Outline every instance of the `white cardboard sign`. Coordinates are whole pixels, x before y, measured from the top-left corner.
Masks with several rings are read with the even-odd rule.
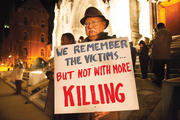
[[[139,109],[134,75],[130,50],[129,46],[128,37],[123,38],[111,39],[92,42],[88,42],[79,44],[67,45],[63,46],[55,47],[55,58],[54,56],[55,68],[54,78],[55,86],[55,114],[74,113],[100,112],[105,111],[116,111],[135,110]]]

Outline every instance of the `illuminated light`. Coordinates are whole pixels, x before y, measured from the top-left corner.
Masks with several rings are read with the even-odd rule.
[[[161,3],[159,3],[163,6],[167,6],[178,3],[179,1],[180,3],[180,0],[161,0]]]
[[[30,73],[41,74],[44,72],[40,71],[33,71]]]
[[[7,71],[7,67],[0,67],[0,71]]]
[[[161,1],[158,5],[158,22],[166,23],[166,18],[165,7],[175,4],[179,2],[180,2],[180,0],[161,0]],[[174,9],[175,9],[175,8],[174,7]]]
[[[166,23],[165,9],[166,8],[164,8],[160,6],[158,8],[158,22]]]
[[[2,63],[1,65],[3,66],[5,64]]]
[[[9,55],[9,58],[13,57],[11,56],[13,55]]]
[[[57,2],[55,5],[54,14],[55,12],[54,19],[54,29],[52,35],[52,48],[53,48],[51,52],[51,57],[50,57],[51,59],[54,55],[54,48],[57,43],[56,41],[58,40],[56,40],[57,36],[57,32],[56,31],[58,30],[56,30],[58,26],[58,22],[57,18],[58,20],[58,15],[59,11],[57,7]]]
[[[9,25],[5,24],[4,27],[5,28],[9,29],[11,27]]]
[[[130,24],[130,16],[129,12],[130,14],[129,7],[129,1],[127,0],[117,0],[115,1],[111,1],[111,6],[112,6],[114,7],[110,7],[110,18],[109,16],[111,27],[112,25],[112,30],[113,34],[114,34],[118,37],[130,36],[131,35]]]
[[[59,46],[61,44],[61,40],[60,39],[62,34],[68,32],[72,32],[72,13],[71,9],[72,5],[71,2],[67,1],[65,1],[63,0],[61,4],[59,10],[58,7],[60,5],[56,4],[55,6],[54,13],[55,13],[54,24],[54,28],[52,36],[53,36],[52,39],[53,37],[52,48],[56,47],[54,46]],[[50,59],[51,58],[54,56],[54,49],[52,49],[51,55]]]
[[[10,71],[14,69],[12,67],[0,66],[0,71],[8,71],[9,68],[9,72]]]
[[[159,1],[157,0],[152,0],[152,3],[157,3]]]
[[[140,34],[144,37],[152,38],[151,32],[150,29],[151,31],[150,26],[150,15],[149,2],[144,0],[139,0],[140,4],[140,11],[139,26],[139,30]]]

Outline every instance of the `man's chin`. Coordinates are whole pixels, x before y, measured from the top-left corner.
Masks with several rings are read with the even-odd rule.
[[[93,41],[97,39],[99,37],[97,36],[88,36],[89,39]]]
[[[99,35],[95,34],[89,34],[89,36],[87,37],[94,38],[92,37],[97,37]]]

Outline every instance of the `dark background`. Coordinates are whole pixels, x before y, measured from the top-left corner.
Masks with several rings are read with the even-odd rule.
[[[0,42],[1,44],[3,32],[5,31],[4,28],[4,24],[8,24],[8,19],[11,12],[14,7],[16,9],[23,4],[26,0],[1,0],[0,7]],[[56,2],[58,2],[58,0],[40,0],[43,5],[49,14],[50,18],[49,19],[49,33],[50,33],[52,32],[53,28],[52,22],[54,18],[54,7]],[[51,42],[51,34],[50,34],[49,39]]]

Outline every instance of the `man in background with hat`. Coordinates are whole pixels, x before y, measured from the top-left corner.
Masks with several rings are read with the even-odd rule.
[[[115,38],[115,36],[109,36],[107,32],[104,32],[104,30],[108,27],[109,23],[109,20],[104,17],[104,16],[97,8],[93,7],[90,7],[86,9],[84,16],[80,21],[81,24],[85,27],[85,31],[87,36],[82,42],[86,42],[97,41],[107,39]],[[110,114],[111,118],[115,112],[95,112],[95,114],[91,113],[92,114],[81,114],[79,115],[80,120],[98,120],[98,119],[103,117],[109,114]]]
[[[113,38],[112,36],[108,36],[108,33],[107,32],[103,32],[105,31],[103,30],[107,28],[109,24],[109,20],[104,17],[103,15],[97,8],[93,7],[90,7],[86,9],[84,16],[80,21],[81,24],[85,26],[85,29],[87,37],[83,42],[87,42],[101,40]]]

